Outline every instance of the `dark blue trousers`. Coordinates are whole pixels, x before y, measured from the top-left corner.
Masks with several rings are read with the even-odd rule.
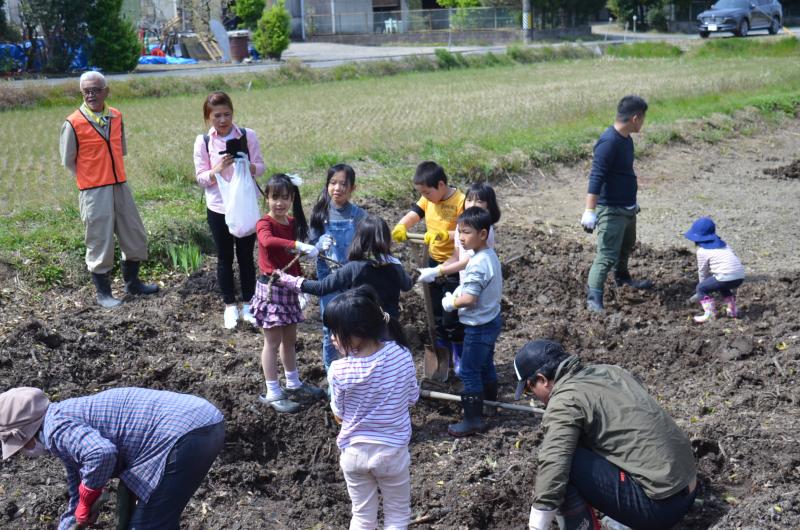
[[[178,530],[180,526],[180,517],[186,505],[205,477],[223,445],[225,430],[223,422],[193,430],[179,439],[170,451],[161,481],[151,495],[147,503],[141,502],[137,503],[130,522],[129,530]]]
[[[559,511],[564,518],[566,530],[575,530],[581,528],[595,528],[595,517],[592,507],[615,520],[636,530],[667,530],[683,518],[693,504],[697,489],[690,493],[687,488],[669,498],[658,500],[650,499],[639,484],[625,472],[597,454],[583,447],[578,447],[574,453],[565,500]]]
[[[707,278],[698,284],[696,288],[696,292],[700,298],[707,296],[714,292],[720,292],[720,295],[724,297],[728,297],[733,295],[733,290],[739,287],[743,283],[743,279],[722,282],[717,280],[713,275]]]

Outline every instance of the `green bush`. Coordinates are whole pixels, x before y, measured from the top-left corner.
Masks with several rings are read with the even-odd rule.
[[[449,69],[464,67],[463,58],[459,54],[455,54],[443,48],[436,48],[434,51],[439,69]]]
[[[290,42],[289,36],[290,34],[290,15],[285,6],[285,0],[276,0],[270,9],[264,11],[253,37],[254,45],[259,54],[279,61],[282,54],[288,47]]]
[[[664,32],[668,31],[668,15],[667,6],[663,4],[650,8],[647,12],[646,19],[647,27],[654,30]]]
[[[265,7],[265,0],[237,0],[234,6],[235,13],[239,20],[239,27],[254,30],[257,28],[258,21],[262,17]]]
[[[122,0],[94,0],[93,7],[87,18],[89,32],[93,39],[90,54],[90,64],[108,72],[127,72],[133,70],[137,64],[141,49],[141,45],[133,25],[121,15]]]

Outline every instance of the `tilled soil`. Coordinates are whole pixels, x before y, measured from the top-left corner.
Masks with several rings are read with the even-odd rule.
[[[795,160],[794,162],[788,165],[775,168],[768,168],[764,170],[764,174],[770,175],[779,179],[796,179],[800,178],[800,160]]]
[[[516,382],[511,362],[515,351],[531,338],[555,338],[586,361],[620,364],[638,375],[691,438],[699,465],[701,488],[696,506],[677,528],[800,528],[800,419],[798,382],[800,323],[795,314],[800,304],[800,271],[752,274],[738,291],[741,317],[696,325],[690,318],[699,308],[685,304],[696,283],[695,257],[683,247],[639,245],[630,265],[635,276],[655,279],[656,289],[647,293],[607,286],[605,316],[595,316],[584,309],[586,276],[593,256],[593,240],[508,210],[498,233],[498,252],[504,265],[503,329],[495,355],[501,386],[501,400],[511,401]],[[113,312],[94,306],[91,289],[61,289],[39,294],[27,290],[11,269],[0,263],[0,387],[39,386],[55,401],[120,386],[141,386],[198,394],[215,403],[226,416],[227,436],[224,450],[184,514],[183,528],[214,529],[347,528],[350,504],[339,466],[335,438],[338,430],[325,403],[309,403],[297,415],[281,415],[255,401],[263,386],[258,356],[264,340],[257,331],[242,324],[234,332],[222,329],[222,306],[216,291],[213,259],[189,278],[177,275],[163,278],[162,292],[149,298],[131,298]],[[536,471],[536,451],[541,439],[537,415],[506,412],[491,420],[487,434],[455,441],[446,435],[446,426],[460,417],[454,403],[421,400],[412,411],[412,506],[417,528],[522,528],[526,524]],[[13,458],[0,464],[0,527],[12,529],[53,528],[67,503],[63,469],[57,460]],[[298,351],[301,375],[308,382],[325,385],[320,352],[320,324],[313,306],[299,332]],[[414,290],[403,297],[402,316],[420,362],[424,329],[421,294]],[[402,211],[384,204],[371,208],[392,220]],[[791,226],[778,226],[780,241],[795,241]],[[105,529],[113,527],[113,501],[100,520]],[[755,180],[748,190],[752,198],[772,180]],[[397,255],[412,269],[412,251],[401,246]],[[452,379],[444,390],[458,393],[457,381]],[[512,195],[520,184],[502,186]]]

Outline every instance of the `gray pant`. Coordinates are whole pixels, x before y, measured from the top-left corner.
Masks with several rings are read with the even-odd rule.
[[[147,259],[147,235],[132,196],[126,182],[82,191],[79,196],[80,215],[85,227],[86,262],[88,270],[93,273],[103,274],[111,270],[114,264],[114,233],[118,239],[123,260],[136,261],[143,261]]]

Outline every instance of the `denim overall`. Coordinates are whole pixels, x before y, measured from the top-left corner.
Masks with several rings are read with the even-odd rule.
[[[343,220],[325,220],[325,233],[332,236],[336,243],[325,253],[327,257],[334,259],[343,265],[347,262],[348,249],[354,237],[357,224],[354,218]],[[323,325],[323,359],[326,371],[334,360],[338,359],[338,352],[331,339],[328,328]],[[325,260],[317,259],[317,278],[321,281],[331,274],[330,266]],[[320,304],[321,318],[324,314],[326,304],[339,293],[332,293],[320,297]]]

